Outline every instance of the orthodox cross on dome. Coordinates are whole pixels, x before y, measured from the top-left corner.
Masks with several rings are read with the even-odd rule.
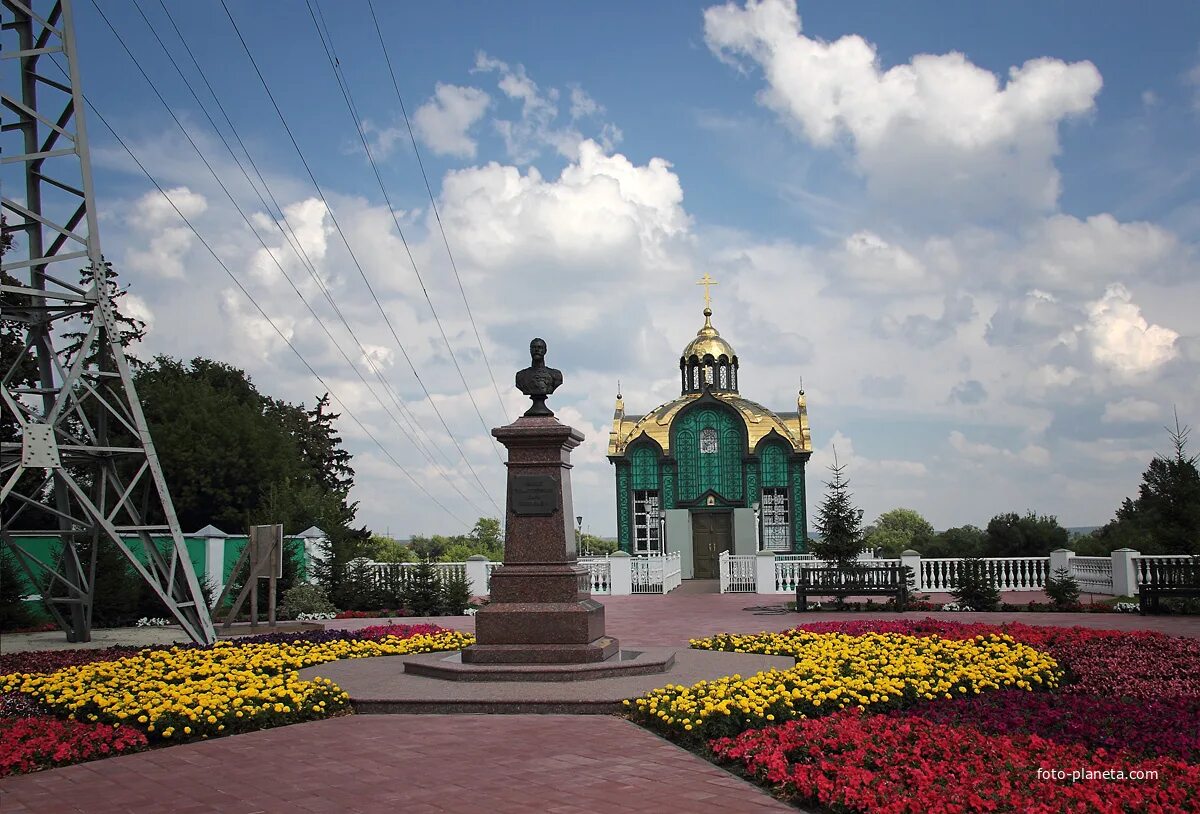
[[[718,285],[720,284],[713,280],[710,275],[706,272],[702,279],[695,284],[705,286],[705,305],[706,309],[711,308],[710,286]]]

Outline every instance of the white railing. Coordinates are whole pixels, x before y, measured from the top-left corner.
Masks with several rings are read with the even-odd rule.
[[[679,552],[669,552],[665,555],[638,556],[630,559],[632,591],[635,594],[665,594],[681,585],[681,561]]]
[[[484,564],[486,594],[490,595],[492,576],[495,570],[504,564],[500,562],[488,561]]]
[[[666,560],[664,573],[663,594],[668,593],[681,585],[681,556],[679,552],[671,552],[666,555]]]
[[[735,555],[724,551],[719,555],[720,593],[747,592],[752,593],[756,591],[756,555]]]
[[[1147,581],[1150,568],[1156,564],[1191,559],[1191,555],[1181,554],[1177,555],[1133,555],[1132,560],[1134,575],[1138,586]]]
[[[1030,591],[1043,589],[1049,569],[1050,557],[1020,557],[1016,558],[984,558],[979,561],[986,574],[990,577],[994,586],[1000,591]],[[965,560],[956,558],[921,558],[920,563],[920,589],[925,591],[950,592],[958,582]]]
[[[1081,591],[1085,593],[1113,594],[1113,565],[1111,557],[1074,556],[1070,559],[1068,571],[1076,581]]]
[[[591,594],[601,594],[606,595],[611,593],[611,561],[605,557],[584,557],[578,559],[578,564],[589,568]]]
[[[359,564],[365,566],[368,578],[375,587],[396,594],[406,585],[412,581],[418,563],[392,563],[367,561]],[[449,579],[466,577],[466,562],[444,563],[432,563],[439,579],[444,582]],[[349,568],[357,567],[355,561],[350,561]]]

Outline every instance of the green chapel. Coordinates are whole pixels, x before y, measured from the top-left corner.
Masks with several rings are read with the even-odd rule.
[[[620,549],[634,556],[680,552],[682,578],[716,578],[720,553],[752,554],[763,548],[784,553],[807,551],[805,467],[812,451],[804,391],[798,392],[795,412],[777,413],[740,395],[738,384],[739,357],[713,325],[709,285],[716,285],[707,273],[699,283],[705,286],[704,324],[679,356],[681,396],[640,415],[626,414],[622,394],[617,395],[607,454],[615,469],[618,541]]]

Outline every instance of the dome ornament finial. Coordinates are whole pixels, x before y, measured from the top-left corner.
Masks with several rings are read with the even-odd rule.
[[[705,286],[705,317],[711,316],[711,303],[710,286],[719,285],[716,281],[712,279],[707,271],[704,275],[696,284]]]

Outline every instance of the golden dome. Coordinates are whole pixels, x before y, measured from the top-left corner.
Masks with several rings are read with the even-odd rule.
[[[714,359],[719,359],[721,355],[725,355],[730,362],[734,357],[734,351],[727,341],[720,337],[719,332],[712,326],[711,321],[712,310],[707,306],[703,311],[705,318],[704,326],[698,331],[696,336],[685,348],[682,355],[685,360],[694,355],[702,361],[706,354],[711,354]]]

